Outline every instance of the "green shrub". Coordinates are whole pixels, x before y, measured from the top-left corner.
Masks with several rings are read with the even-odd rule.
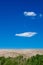
[[[14,58],[8,57],[9,58],[1,57],[0,58],[0,65],[43,65],[43,55],[36,54],[38,55],[34,56],[33,56],[29,58],[25,58],[21,55]]]

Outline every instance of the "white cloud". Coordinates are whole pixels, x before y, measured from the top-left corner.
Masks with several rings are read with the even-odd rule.
[[[38,15],[41,17],[43,16],[42,14],[41,14]]]
[[[37,34],[36,32],[25,32],[23,33],[15,34],[15,36],[26,37],[31,37]]]
[[[25,10],[24,15],[27,16],[36,16],[38,15],[34,12],[26,12]]]
[[[43,16],[43,14],[39,13],[38,15],[37,13],[30,11],[32,12],[29,12],[25,11],[24,14],[26,16],[33,17],[37,16],[36,19],[39,15],[39,18]]]

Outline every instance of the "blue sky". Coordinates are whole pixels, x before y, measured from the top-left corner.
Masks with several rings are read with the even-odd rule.
[[[0,0],[0,48],[43,48],[43,1],[41,0]]]

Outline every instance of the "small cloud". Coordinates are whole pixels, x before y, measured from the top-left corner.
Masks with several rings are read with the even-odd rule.
[[[38,33],[34,32],[25,32],[23,33],[15,34],[15,36],[26,37],[31,37],[36,35]]]
[[[25,10],[24,15],[27,16],[36,16],[38,15],[34,12],[26,12]]]
[[[41,14],[38,15],[41,17],[43,16],[42,14]]]
[[[32,18],[33,19],[37,18],[35,19],[40,18],[43,16],[43,14],[41,13],[37,14],[37,13],[32,11],[30,12],[25,11],[24,14],[26,16],[28,16]]]

